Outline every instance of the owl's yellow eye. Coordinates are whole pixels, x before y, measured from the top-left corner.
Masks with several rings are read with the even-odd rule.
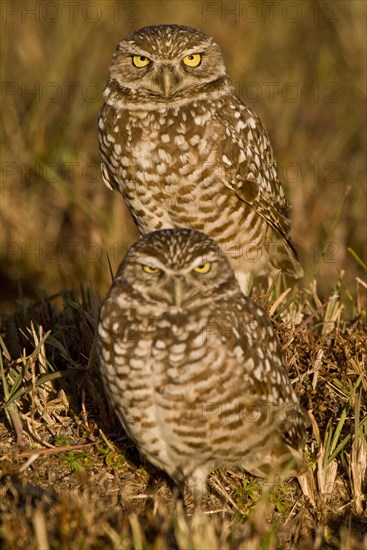
[[[199,66],[202,60],[202,55],[197,53],[196,54],[192,54],[188,55],[183,58],[183,63],[188,66],[193,68]]]
[[[143,265],[142,267],[144,272],[151,274],[156,274],[161,270],[158,268],[154,268],[148,265]]]
[[[207,262],[203,264],[195,267],[194,270],[196,272],[201,274],[205,274],[209,272],[211,269],[212,264],[209,262]]]
[[[151,60],[148,58],[144,56],[133,56],[132,58],[132,62],[135,67],[139,68],[143,68],[147,66],[151,63]]]

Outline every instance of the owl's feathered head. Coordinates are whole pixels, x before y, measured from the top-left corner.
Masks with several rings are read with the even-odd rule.
[[[192,98],[196,94],[201,94],[220,89],[223,93],[223,83],[229,82],[220,48],[213,39],[202,32],[190,27],[175,25],[157,25],[142,28],[130,34],[118,44],[113,58],[107,90],[109,91],[111,84],[117,84],[122,95],[128,98],[145,99],[168,102],[188,96]]]
[[[158,308],[172,307],[177,308],[193,306],[198,299],[202,305],[206,295],[212,300],[225,294],[241,293],[233,271],[225,255],[214,240],[202,233],[195,230],[183,228],[176,228],[157,231],[150,233],[135,243],[130,249],[118,270],[116,280],[116,285],[125,284],[132,298],[139,296],[140,302],[156,304]]]

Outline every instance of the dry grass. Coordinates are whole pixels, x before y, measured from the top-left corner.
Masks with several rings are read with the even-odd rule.
[[[287,291],[277,299],[263,294],[259,301],[272,314],[282,341],[291,379],[310,420],[305,454],[310,465],[309,477],[300,486],[295,479],[271,485],[239,471],[223,470],[213,472],[209,479],[209,493],[201,510],[193,510],[191,496],[186,494],[185,509],[175,498],[171,481],[162,473],[144,461],[107,409],[96,363],[93,343],[98,299],[86,290],[81,299],[64,294],[62,307],[54,305],[60,298],[46,298],[31,308],[24,307],[6,319],[3,328],[1,371],[5,405],[0,412],[1,486],[2,537],[6,548],[170,548],[308,548],[312,549],[339,548],[343,550],[367,548],[367,345],[366,312],[356,309],[353,320],[344,320],[339,282],[334,294],[322,304],[315,285],[291,298]]]
[[[367,549],[366,464],[367,415],[366,240],[365,215],[366,131],[366,2],[358,1],[321,2],[308,0],[261,5],[256,16],[253,2],[144,1],[118,2],[91,2],[97,11],[82,11],[87,3],[78,2],[71,15],[66,2],[60,4],[57,22],[50,22],[55,13],[42,2],[2,2],[2,150],[0,303],[1,307],[0,507],[1,517],[0,537],[6,549],[156,548]],[[268,487],[255,478],[236,471],[214,471],[209,479],[210,491],[202,511],[194,511],[188,494],[184,507],[173,498],[171,483],[163,473],[144,462],[108,411],[94,356],[94,325],[100,301],[111,281],[106,252],[114,272],[135,232],[121,198],[104,188],[99,172],[95,121],[114,46],[123,35],[146,24],[173,22],[195,26],[215,37],[222,47],[229,72],[241,97],[260,115],[270,135],[293,214],[293,234],[306,274],[303,291],[284,292],[278,288],[268,295],[257,288],[253,295],[271,313],[282,340],[292,381],[310,420],[306,453],[313,473],[301,485],[295,480]],[[35,5],[36,15],[26,12],[29,5]],[[234,15],[225,12],[232,3]]]

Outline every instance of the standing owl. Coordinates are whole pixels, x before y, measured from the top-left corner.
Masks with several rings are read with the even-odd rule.
[[[105,102],[100,112],[98,123],[103,180],[108,187],[118,189],[122,194],[141,234],[164,228],[185,227],[197,229],[213,237],[228,256],[244,294],[249,292],[253,275],[274,275],[281,270],[296,278],[303,274],[290,239],[289,207],[278,179],[276,165],[267,133],[258,117],[238,98],[227,74],[220,49],[213,39],[193,28],[174,25],[161,25],[143,28],[129,35],[117,45],[104,94]]]
[[[189,229],[166,229],[148,234],[133,245],[120,266],[111,288],[102,306],[98,325],[97,348],[101,372],[109,401],[129,436],[151,463],[164,470],[180,487],[187,480],[193,493],[201,494],[210,468],[241,467],[260,477],[270,477],[286,470],[300,471],[303,466],[301,451],[304,443],[305,427],[303,414],[287,374],[279,343],[271,322],[264,311],[242,293],[229,262],[214,240],[199,232]]]

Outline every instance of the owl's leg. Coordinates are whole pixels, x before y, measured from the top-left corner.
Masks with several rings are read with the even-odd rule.
[[[173,502],[184,502],[184,483],[175,483],[174,487],[172,492]]]
[[[207,492],[207,484],[208,468],[203,466],[202,466],[194,470],[188,481],[188,490],[194,501],[195,508],[200,508],[202,504],[204,498]]]

